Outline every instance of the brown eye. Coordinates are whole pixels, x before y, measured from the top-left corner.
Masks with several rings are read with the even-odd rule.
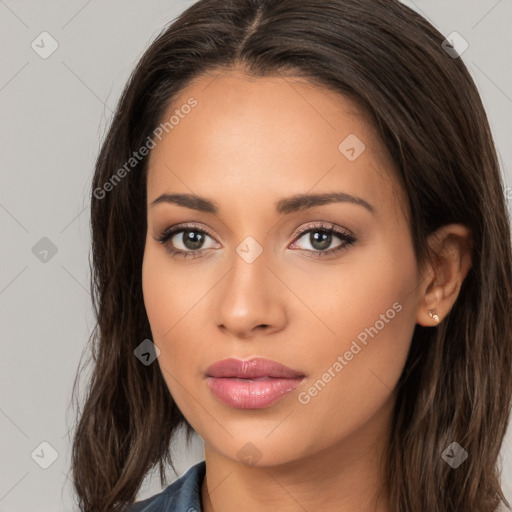
[[[310,252],[312,256],[317,257],[334,254],[347,247],[353,244],[356,240],[353,236],[343,231],[336,228],[332,225],[321,225],[308,228],[301,231],[299,235],[295,240],[293,244],[294,248]],[[298,241],[304,239],[302,246],[298,245]],[[337,238],[338,243],[335,242]]]
[[[156,240],[165,246],[166,250],[175,256],[192,257],[197,257],[211,247],[205,247],[205,243],[210,239],[214,240],[213,237],[204,230],[193,226],[175,226],[163,232]]]
[[[192,250],[199,250],[204,242],[205,234],[197,230],[184,230],[179,233],[181,233],[181,242],[187,249]],[[180,234],[173,236],[173,238],[177,237],[180,240]]]

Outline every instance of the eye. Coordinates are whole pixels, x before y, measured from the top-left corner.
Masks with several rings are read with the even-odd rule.
[[[336,254],[340,251],[355,243],[356,239],[347,231],[336,227],[332,224],[326,224],[321,222],[304,227],[299,233],[292,246],[297,246],[297,241],[303,239],[303,245],[298,249],[310,252],[312,257],[321,257]],[[337,238],[340,242],[333,247],[333,243],[335,243]]]
[[[212,236],[205,230],[191,225],[184,226],[178,225],[164,231],[156,240],[164,245],[167,251],[174,256],[191,257],[200,257],[205,250],[215,247],[204,247],[205,242],[208,238],[214,240]]]
[[[300,230],[293,243],[290,247],[296,249],[308,252],[311,257],[318,257],[331,256],[353,244],[356,240],[351,233],[333,225],[320,222],[306,226]],[[219,246],[211,234],[203,228],[199,228],[192,225],[178,225],[167,229],[156,238],[158,242],[165,246],[166,250],[174,256],[189,258],[201,257],[208,250]],[[209,238],[215,243],[205,244]],[[302,248],[297,242],[303,239]],[[336,239],[340,242],[332,247]]]

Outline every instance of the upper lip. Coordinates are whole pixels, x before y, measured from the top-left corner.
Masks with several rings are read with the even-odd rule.
[[[208,377],[225,378],[245,378],[250,379],[266,377],[275,378],[294,378],[305,377],[304,373],[292,369],[275,361],[263,358],[258,357],[245,360],[234,358],[230,358],[218,361],[208,367],[205,373]]]

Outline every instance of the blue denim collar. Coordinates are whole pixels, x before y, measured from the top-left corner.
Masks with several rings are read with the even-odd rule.
[[[206,465],[204,460],[190,468],[186,473],[176,480],[160,493],[135,504],[128,508],[125,512],[202,512],[201,501],[201,489],[206,470]]]

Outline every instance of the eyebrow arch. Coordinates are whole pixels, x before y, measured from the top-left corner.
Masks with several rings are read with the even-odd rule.
[[[283,214],[299,211],[326,204],[338,202],[346,202],[358,205],[364,207],[373,214],[375,211],[374,207],[362,198],[341,192],[331,192],[333,193],[311,194],[299,194],[281,200],[276,203],[276,209],[278,213]]]
[[[202,212],[218,214],[220,208],[212,201],[194,194],[163,194],[149,204],[151,208],[161,203],[172,203]]]
[[[291,197],[279,200],[276,204],[276,210],[278,214],[287,214],[326,204],[340,202],[346,202],[358,205],[365,208],[373,214],[375,213],[374,207],[362,198],[341,192],[331,192],[333,193],[311,194],[298,194]],[[216,214],[220,211],[217,204],[210,200],[193,194],[162,194],[150,204],[150,208],[161,203],[172,203],[202,212]]]

